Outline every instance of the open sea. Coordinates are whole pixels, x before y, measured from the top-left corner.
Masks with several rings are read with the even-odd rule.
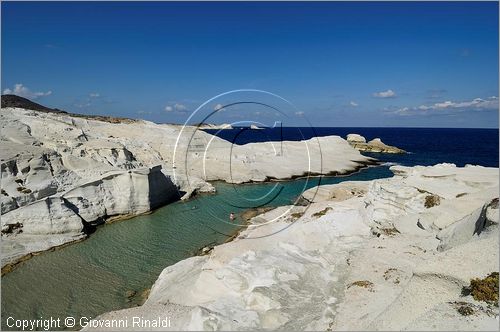
[[[380,138],[384,143],[401,148],[410,153],[402,155],[378,154],[372,155],[377,159],[409,166],[420,165],[431,165],[444,162],[453,163],[460,167],[469,164],[474,164],[491,167],[499,167],[499,129],[466,129],[444,128],[374,128],[322,127],[312,128],[308,127],[296,128],[265,128],[257,130],[241,127],[232,129],[218,130],[205,130],[205,131],[239,145],[254,142],[277,141],[284,140],[295,141],[323,136],[336,135],[346,138],[347,134],[354,133],[364,136],[368,141],[374,138]]]
[[[372,153],[367,155],[383,161],[382,166],[367,168],[348,176],[314,178],[263,184],[233,185],[216,182],[217,194],[213,195],[206,194],[198,195],[186,202],[176,202],[161,208],[149,214],[99,227],[87,240],[36,256],[22,263],[13,271],[2,277],[1,298],[2,329],[7,329],[6,318],[23,319],[79,317],[95,317],[101,313],[137,305],[141,300],[141,293],[150,288],[162,270],[166,267],[195,254],[201,247],[223,243],[241,227],[224,221],[231,211],[241,214],[245,208],[235,208],[253,200],[255,205],[276,206],[290,204],[306,189],[319,184],[337,183],[348,180],[368,180],[393,176],[388,167],[394,164],[408,165],[431,165],[443,162],[454,163],[458,166],[469,164],[499,167],[499,133],[497,129],[444,129],[398,128],[282,128],[255,130],[237,128],[230,130],[205,130],[237,144],[253,142],[308,139],[315,136],[338,135],[344,137],[350,133],[358,133],[370,140],[378,136],[387,144],[396,146],[409,152],[401,155]],[[279,193],[270,200],[266,198],[271,190]],[[241,204],[236,204],[238,199],[242,200]]]

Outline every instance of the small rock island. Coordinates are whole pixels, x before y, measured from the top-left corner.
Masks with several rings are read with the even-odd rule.
[[[381,153],[392,153],[396,154],[401,153],[407,153],[403,150],[394,146],[387,145],[379,138],[375,138],[367,142],[365,138],[358,134],[348,134],[347,137],[347,142],[354,148],[360,151],[368,152]]]

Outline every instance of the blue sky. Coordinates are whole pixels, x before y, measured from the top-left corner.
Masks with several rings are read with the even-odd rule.
[[[20,94],[43,104],[74,112],[142,118],[158,122],[182,122],[204,101],[223,92],[236,89],[260,89],[280,95],[294,104],[296,116],[306,118],[315,126],[485,127],[498,127],[498,2],[405,2],[369,3],[365,2],[251,3],[100,2],[44,3],[3,1],[2,6],[2,92]],[[218,122],[235,122],[234,112],[220,112]],[[259,118],[259,111],[245,110]]]

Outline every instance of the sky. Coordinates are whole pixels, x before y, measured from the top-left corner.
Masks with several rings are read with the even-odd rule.
[[[183,2],[1,2],[2,63],[1,92],[21,95],[41,104],[72,112],[140,118],[162,123],[184,123],[197,108],[209,100],[205,108],[216,110],[228,103],[249,101],[267,104],[281,103],[280,110],[294,115],[289,125],[335,126],[368,127],[498,127],[499,53],[498,2]],[[207,122],[230,122],[246,120],[264,121],[267,108],[257,104],[240,104],[223,110]],[[266,92],[235,93],[211,100],[215,96],[237,89],[254,89]],[[287,107],[280,97],[290,102]]]

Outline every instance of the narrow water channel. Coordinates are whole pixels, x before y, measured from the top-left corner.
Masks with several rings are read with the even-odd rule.
[[[273,206],[291,204],[302,191],[318,184],[320,178],[311,178],[275,183],[236,185],[216,183],[217,195],[200,195],[186,202],[176,202],[145,215],[99,227],[87,240],[50,252],[44,253],[24,262],[15,270],[1,278],[2,329],[7,329],[6,320],[10,316],[16,319],[63,318],[67,316],[80,317],[95,317],[104,312],[134,306],[138,304],[164,268],[197,253],[200,248],[210,244],[220,244],[237,231],[239,226],[227,222],[229,212],[242,213],[249,204]],[[348,180],[367,180],[393,176],[387,167],[371,167],[349,176],[321,178],[321,184],[336,183]],[[235,202],[241,197],[241,202]]]

